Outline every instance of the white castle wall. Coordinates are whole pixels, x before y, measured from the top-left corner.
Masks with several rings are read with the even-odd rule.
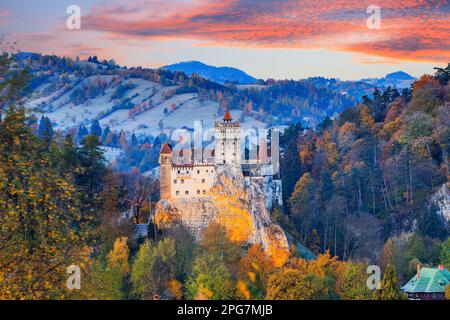
[[[263,164],[258,160],[242,160],[241,147],[241,128],[239,122],[227,121],[215,123],[215,142],[214,146],[210,145],[204,151],[202,162],[189,165],[179,165],[171,164],[170,177],[170,195],[171,199],[184,198],[204,197],[210,195],[210,190],[214,183],[215,171],[229,165],[243,166],[247,172],[251,172],[251,180],[258,183],[266,195],[265,200],[266,208],[271,212],[273,205],[282,206],[282,200],[281,181],[274,179],[274,169],[272,164]],[[192,151],[183,151],[183,155],[187,160],[191,159]],[[251,184],[250,177],[245,178],[247,186]],[[174,153],[179,152],[178,148],[174,148]],[[214,147],[214,157],[211,153]]]
[[[221,165],[225,164],[230,165],[240,165],[242,156],[241,153],[241,128],[239,122],[216,122],[215,129],[215,161],[216,165]]]
[[[201,164],[195,165],[189,166],[172,166],[171,175],[171,198],[193,197],[206,196],[210,193],[211,186],[212,186],[215,168],[214,165],[209,165]]]

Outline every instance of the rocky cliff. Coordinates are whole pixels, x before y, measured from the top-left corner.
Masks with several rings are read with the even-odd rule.
[[[264,180],[250,179],[244,179],[241,170],[236,167],[224,166],[216,169],[216,174],[210,196],[206,197],[163,200],[157,204],[155,220],[158,228],[170,228],[175,222],[182,222],[192,233],[197,240],[201,239],[202,232],[212,221],[224,226],[231,241],[247,244],[260,244],[274,258],[276,263],[282,264],[287,254],[289,247],[285,233],[280,226],[271,221],[270,213],[267,209],[264,188]]]

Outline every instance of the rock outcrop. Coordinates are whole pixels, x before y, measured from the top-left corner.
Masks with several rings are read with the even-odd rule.
[[[450,190],[447,184],[445,182],[439,189],[431,198],[431,203],[436,206],[439,215],[440,215],[444,218],[446,222],[450,221]]]
[[[277,263],[282,264],[289,250],[287,238],[282,228],[271,220],[270,214],[267,209],[264,178],[256,179],[245,179],[239,167],[222,166],[216,168],[215,180],[209,196],[205,197],[162,200],[157,204],[155,220],[158,228],[170,228],[175,222],[182,222],[191,232],[196,239],[200,240],[203,231],[212,221],[224,226],[231,241],[250,244],[260,244],[274,259]]]

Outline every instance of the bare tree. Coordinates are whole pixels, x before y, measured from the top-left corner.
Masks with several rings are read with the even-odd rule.
[[[143,207],[147,204],[150,205],[149,200],[152,196],[157,190],[157,182],[150,177],[145,176],[141,174],[138,170],[134,169],[128,178],[128,195],[131,206],[131,210],[133,217],[134,223],[141,223],[141,216]]]

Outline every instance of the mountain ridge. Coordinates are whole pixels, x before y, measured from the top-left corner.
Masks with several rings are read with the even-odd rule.
[[[198,75],[208,80],[222,84],[229,82],[242,85],[250,85],[258,83],[258,79],[235,67],[225,66],[213,66],[197,60],[192,60],[188,61],[183,61],[161,67],[161,69],[173,72],[183,72],[190,77],[194,74]],[[401,89],[409,87],[416,78],[403,71],[399,70],[385,75],[384,77],[366,78],[350,81],[345,81],[338,78],[324,78],[336,82],[362,82],[382,88],[385,88],[389,86]],[[306,79],[322,78],[313,76]]]
[[[258,80],[245,72],[239,69],[234,67],[224,66],[219,66],[219,67],[206,64],[200,61],[192,60],[190,61],[184,61],[169,65],[164,66],[160,68],[166,70],[173,72],[180,71],[185,73],[186,75],[191,76],[194,74],[201,76],[209,80],[222,84],[229,82],[234,82],[239,84],[246,85],[255,84]]]

